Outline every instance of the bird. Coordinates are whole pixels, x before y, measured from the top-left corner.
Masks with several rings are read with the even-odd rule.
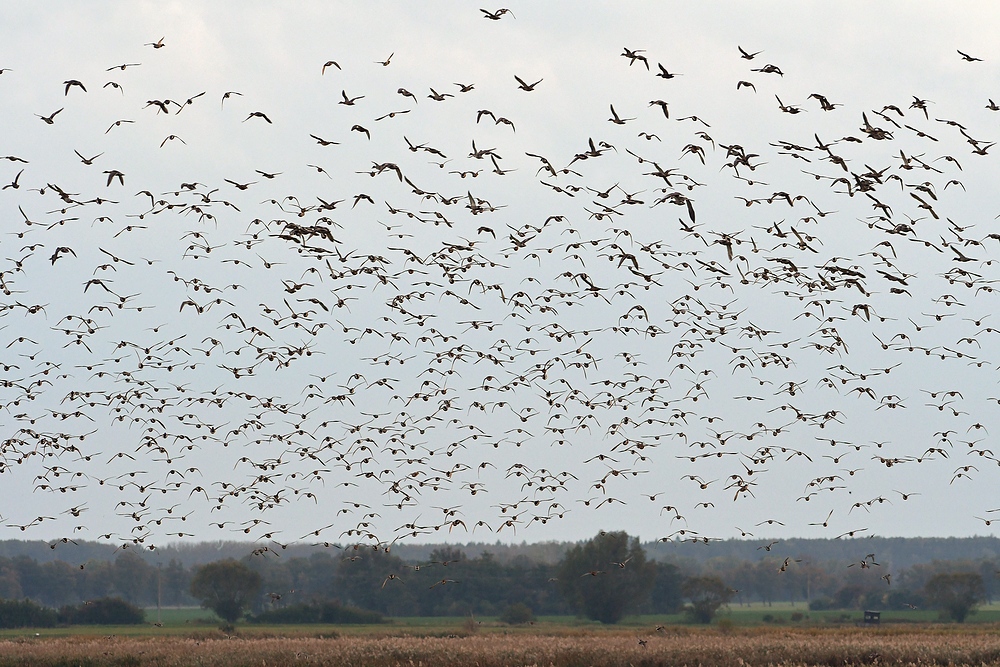
[[[629,59],[629,66],[633,65],[637,60],[643,63],[648,71],[649,67],[648,58],[642,54],[645,50],[630,50],[626,47],[625,47],[621,56]]]
[[[668,103],[662,100],[654,100],[649,102],[649,106],[656,106],[660,107],[665,118],[669,118],[669,114]]]
[[[70,88],[75,87],[79,87],[83,92],[87,92],[85,87],[83,83],[75,79],[71,79],[64,81],[64,96],[68,95]]]
[[[769,63],[760,68],[752,68],[751,71],[769,74],[777,74],[783,77],[783,73],[780,68],[774,65]]]
[[[339,142],[328,140],[313,134],[308,135],[315,140],[318,144],[322,146],[339,145]]]
[[[525,91],[530,92],[534,91],[535,87],[545,79],[540,79],[534,83],[529,84],[516,75],[514,77],[518,84],[518,88]]]
[[[135,122],[134,120],[125,119],[121,119],[112,123],[105,132],[104,134],[108,134],[110,131],[116,127],[120,127],[124,124],[131,124]]]
[[[501,19],[504,15],[509,14],[513,17],[514,16],[510,9],[506,8],[500,8],[494,11],[490,11],[485,9],[479,9],[484,14],[484,18],[487,19],[497,21]]]
[[[613,104],[610,106],[612,117],[608,120],[614,124],[623,125],[627,122],[636,119],[634,118],[627,118],[623,119],[618,116],[614,109]]]
[[[439,93],[432,88],[430,88],[430,93],[427,98],[437,101],[445,101],[449,97],[454,97],[454,95],[446,93]]]
[[[267,122],[268,124],[272,124],[272,122],[267,115],[262,112],[258,111],[253,111],[255,112],[251,112],[243,122],[245,122],[253,118],[260,118]]]
[[[48,125],[54,124],[55,116],[62,112],[65,108],[61,108],[47,116],[44,116],[36,114],[35,115]]]
[[[3,186],[2,190],[13,189],[19,189],[20,187],[19,181],[21,176],[24,172],[24,169],[21,169],[16,175],[11,183]]]
[[[186,145],[186,142],[181,138],[176,135],[169,135],[161,142],[160,147],[161,148],[169,141],[177,140]]]
[[[106,186],[110,187],[111,183],[116,179],[118,180],[120,185],[124,186],[124,174],[117,170],[106,170],[102,173],[107,174],[107,179]]]
[[[669,80],[681,75],[676,72],[672,73],[667,70],[661,63],[656,63],[659,71],[656,75],[657,77]]]
[[[179,114],[185,108],[192,105],[195,100],[205,95],[207,93],[204,91],[191,96],[188,98],[181,104],[176,113]]]
[[[350,106],[354,106],[357,100],[363,99],[365,96],[361,95],[361,96],[350,97],[346,94],[346,90],[342,90],[342,100],[338,102],[338,104]]]

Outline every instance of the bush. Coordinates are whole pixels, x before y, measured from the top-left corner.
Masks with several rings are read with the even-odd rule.
[[[795,612],[791,614],[790,619],[793,622],[800,622],[806,617],[800,612]]]
[[[350,606],[345,606],[335,602],[326,602],[321,605],[321,609],[320,622],[334,624],[375,624],[384,622],[384,618],[380,613],[373,611]]]
[[[27,599],[22,601],[10,600],[0,600],[0,628],[49,627],[54,627],[58,619],[56,611],[39,605]]]
[[[344,606],[336,602],[326,602],[322,603],[300,603],[277,609],[268,610],[253,617],[250,622],[265,624],[374,624],[385,622],[381,613],[348,606]]]
[[[524,603],[515,603],[506,608],[499,618],[500,621],[511,625],[519,625],[533,622],[535,619],[532,609]]]
[[[85,602],[78,606],[65,606],[60,609],[58,615],[59,622],[72,625],[133,625],[145,623],[145,615],[142,609],[119,598],[103,598]]]
[[[816,598],[809,602],[808,607],[810,611],[820,611],[836,609],[836,602],[832,598],[826,597]]]

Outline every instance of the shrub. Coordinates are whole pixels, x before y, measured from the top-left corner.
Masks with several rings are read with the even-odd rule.
[[[819,611],[835,609],[836,607],[836,602],[832,598],[826,597],[816,598],[809,602],[808,607],[810,611]]]
[[[65,606],[60,609],[58,615],[59,622],[72,625],[133,625],[145,623],[145,615],[142,609],[119,598],[103,598],[85,602],[78,606]]]
[[[533,622],[535,619],[532,609],[524,603],[515,603],[506,608],[499,618],[500,621],[511,625],[519,625]]]
[[[300,603],[277,609],[268,610],[255,616],[250,620],[254,623],[275,624],[375,624],[384,622],[382,615],[377,612],[342,605],[335,602],[326,602],[322,603]]]
[[[324,623],[339,624],[375,624],[384,622],[384,618],[380,613],[373,611],[350,606],[345,606],[335,602],[327,602],[320,605],[321,609],[320,622]]]
[[[0,628],[47,627],[54,627],[58,619],[57,613],[53,610],[39,605],[27,599],[22,601],[10,600],[0,600]]]

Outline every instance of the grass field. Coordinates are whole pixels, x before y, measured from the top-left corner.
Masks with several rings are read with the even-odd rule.
[[[350,636],[388,637],[393,636],[442,637],[472,633],[486,635],[559,635],[569,633],[611,635],[622,632],[637,632],[661,626],[684,630],[698,630],[683,614],[627,616],[616,626],[605,626],[598,622],[571,616],[541,616],[532,625],[510,626],[493,617],[400,617],[386,619],[386,623],[373,625],[262,625],[239,623],[236,628],[239,635],[245,637],[288,635],[317,637]],[[0,640],[30,637],[44,638],[101,636],[136,637],[208,637],[219,636],[220,620],[209,610],[194,607],[178,608],[146,609],[147,624],[131,626],[77,626],[52,628],[0,630]],[[760,628],[770,628],[787,630],[853,627],[861,621],[861,611],[809,611],[804,604],[776,603],[770,606],[760,604],[731,606],[720,610],[713,625],[715,629],[734,630]],[[882,626],[948,627],[940,622],[936,610],[883,611]],[[969,628],[1000,627],[1000,604],[983,606],[966,621]]]
[[[862,612],[837,610],[811,611],[802,603],[779,602],[770,606],[758,603],[743,606],[732,605],[720,611],[716,618],[737,626],[783,625],[854,624],[862,619]],[[365,633],[377,628],[384,631],[388,628],[412,632],[438,633],[463,626],[469,617],[398,617],[387,620],[387,624],[375,626],[327,626],[343,633]],[[165,628],[208,624],[217,624],[217,619],[211,612],[197,608],[161,609],[161,617]],[[936,610],[882,611],[882,623],[933,623],[940,619]],[[688,619],[682,614],[667,615],[643,615],[626,617],[619,625],[623,627],[637,627],[663,625],[690,625]],[[541,616],[532,628],[602,628],[601,623],[571,616]],[[982,606],[966,621],[970,624],[1000,624],[1000,604]],[[511,627],[499,622],[495,617],[476,617],[483,631],[510,631]],[[156,609],[147,609],[146,614],[151,623],[156,617]],[[277,626],[258,626],[266,629]],[[247,630],[252,631],[255,626],[248,626]]]
[[[716,617],[738,626],[779,625],[808,625],[838,623],[852,624],[861,620],[862,612],[838,610],[810,611],[804,603],[779,602],[769,606],[759,603],[724,607]],[[413,630],[425,629],[432,632],[461,626],[469,617],[397,617],[386,620],[389,627]],[[161,617],[164,627],[218,624],[217,619],[212,612],[199,608],[161,609]],[[926,623],[938,621],[939,616],[936,610],[919,610],[883,611],[881,618],[883,623]],[[628,628],[648,625],[690,625],[684,614],[628,616],[619,624]],[[538,619],[537,626],[601,627],[600,623],[570,616],[543,616]],[[1000,603],[981,606],[966,622],[971,624],[1000,623]],[[509,628],[494,617],[476,617],[486,628]],[[146,617],[151,622],[156,621],[156,609],[146,609]],[[336,626],[342,630],[350,631],[350,626]],[[354,626],[363,628],[387,626]]]

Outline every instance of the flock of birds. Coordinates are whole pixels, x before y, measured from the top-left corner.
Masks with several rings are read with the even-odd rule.
[[[1000,456],[988,443],[997,361],[990,353],[1000,326],[992,312],[998,286],[993,210],[957,214],[976,160],[992,160],[994,143],[973,130],[999,108],[992,101],[957,120],[937,117],[933,103],[920,97],[856,109],[815,92],[799,106],[782,101],[783,68],[735,44],[732,58],[746,63],[746,80],[730,82],[751,106],[767,97],[776,137],[768,144],[744,146],[716,133],[711,118],[670,102],[673,72],[640,47],[609,55],[636,89],[653,91],[647,107],[610,99],[607,128],[567,154],[546,154],[519,139],[538,119],[477,107],[475,82],[441,83],[425,93],[399,86],[392,106],[375,106],[376,90],[350,91],[335,82],[351,65],[344,60],[315,63],[314,86],[333,93],[336,131],[302,127],[294,155],[284,164],[231,164],[230,178],[157,186],[102,153],[101,140],[154,122],[164,135],[149,151],[193,150],[172,119],[193,115],[261,137],[297,121],[239,91],[206,91],[173,99],[135,99],[128,94],[149,59],[167,58],[175,44],[167,37],[146,44],[142,56],[80,80],[21,82],[16,68],[0,69],[0,95],[19,85],[41,86],[63,97],[58,110],[38,109],[37,146],[87,98],[99,96],[115,120],[83,131],[77,147],[62,145],[64,178],[45,173],[32,154],[0,155],[0,202],[6,222],[0,245],[0,479],[6,480],[0,528],[9,538],[48,534],[54,548],[86,537],[144,549],[174,539],[246,537],[263,556],[294,542],[386,549],[399,539],[544,535],[530,529],[582,514],[587,522],[646,511],[664,541],[752,537],[808,506],[812,526],[831,537],[859,537],[925,489],[913,480],[946,488],[995,479]],[[414,136],[438,105],[471,104],[466,124],[437,139]],[[753,508],[729,535],[698,527],[725,502]],[[512,71],[507,95],[529,106],[551,81]],[[828,113],[844,130],[823,138],[805,119]],[[373,90],[403,56],[370,62]],[[988,501],[967,511],[987,526],[1000,516]],[[351,164],[351,171],[330,167],[330,150]],[[501,9],[482,13],[488,21],[516,19]]]

